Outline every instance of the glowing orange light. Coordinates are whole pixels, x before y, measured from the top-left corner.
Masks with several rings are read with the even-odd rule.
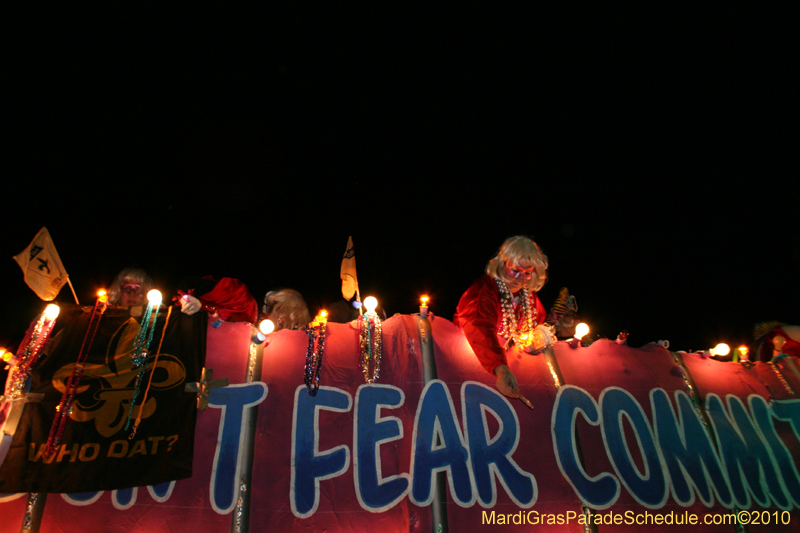
[[[581,340],[589,331],[589,327],[586,323],[580,322],[576,327],[574,338]]]
[[[747,346],[748,345],[739,345],[738,349],[742,357],[745,358],[748,356],[749,350]]]
[[[327,322],[328,312],[324,309],[319,311],[310,324],[310,327],[316,327]]]
[[[105,289],[100,289],[97,294],[98,298],[101,303],[107,303],[108,301],[108,296],[107,291],[103,290]]]
[[[428,306],[429,298],[429,296],[427,295],[422,295],[420,299],[422,307],[423,306]]]
[[[9,352],[4,349],[0,348],[0,352],[1,356],[0,356],[4,362],[9,362],[13,356],[13,353]]]
[[[531,335],[527,333],[523,333],[519,335],[518,339],[522,348],[529,346],[533,343],[533,335]]]

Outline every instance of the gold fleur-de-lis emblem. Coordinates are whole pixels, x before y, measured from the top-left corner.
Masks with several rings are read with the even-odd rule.
[[[140,369],[133,367],[130,353],[140,325],[132,317],[122,325],[113,335],[106,353],[106,364],[84,364],[84,370],[70,416],[76,422],[94,421],[95,427],[99,434],[105,437],[110,437],[122,429],[126,421],[134,391],[135,382]],[[152,372],[151,390],[166,390],[180,385],[185,381],[186,371],[184,365],[176,356],[161,352],[156,365],[152,359],[148,361],[143,379],[147,380]],[[54,375],[52,382],[54,387],[63,393],[66,381],[71,373],[74,363],[62,366]],[[142,409],[142,420],[155,414],[157,407],[157,399],[149,394]]]

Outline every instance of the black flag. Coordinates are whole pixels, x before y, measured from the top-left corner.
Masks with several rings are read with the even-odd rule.
[[[190,317],[180,312],[171,314],[157,362],[155,356],[166,320],[166,311],[159,314],[147,364],[136,400],[133,418],[142,404],[141,424],[131,439],[131,429],[125,430],[139,370],[133,367],[130,354],[139,326],[138,319],[131,316],[127,308],[109,308],[102,318],[86,362],[73,407],[55,452],[47,458],[44,450],[67,379],[78,358],[90,320],[91,308],[63,305],[56,328],[31,379],[31,392],[43,394],[43,400],[26,403],[9,452],[0,470],[0,493],[39,492],[87,492],[150,485],[190,477],[192,472],[193,443],[196,415],[196,396],[184,391],[185,384],[199,381],[204,361],[207,317],[202,312]],[[149,391],[144,395],[149,380]]]

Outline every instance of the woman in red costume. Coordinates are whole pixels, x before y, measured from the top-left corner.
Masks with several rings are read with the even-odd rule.
[[[546,315],[544,307],[536,294],[546,281],[548,262],[547,258],[536,243],[528,237],[516,236],[507,239],[486,266],[486,274],[474,282],[460,299],[454,321],[463,331],[471,347],[484,368],[496,377],[496,388],[506,396],[522,398],[519,392],[516,378],[507,366],[506,351],[514,344],[530,353],[539,352],[554,342],[552,327],[544,325]]]

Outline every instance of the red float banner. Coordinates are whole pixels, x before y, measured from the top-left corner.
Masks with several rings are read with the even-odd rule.
[[[513,526],[528,530],[542,525],[549,531],[582,531],[590,523],[602,531],[691,527],[693,531],[730,531],[738,522],[753,531],[796,531],[800,501],[800,402],[795,371],[790,363],[744,365],[705,358],[699,354],[672,353],[654,344],[637,349],[602,339],[587,347],[557,342],[553,358],[510,350],[509,365],[533,408],[496,392],[494,378],[481,367],[460,330],[446,319],[399,315],[383,321],[380,351],[364,341],[356,324],[328,324],[321,361],[313,359],[318,340],[303,331],[282,331],[268,336],[260,356],[249,325],[224,323],[219,329],[208,328],[206,367],[214,370],[214,378],[228,377],[231,384],[208,391],[208,408],[198,411],[192,477],[175,482],[101,492],[49,494],[41,530],[81,531],[114,529],[126,531],[227,531],[244,523],[250,531],[446,531]],[[17,531],[25,513],[25,495],[8,495],[0,506],[7,518],[0,531]],[[314,365],[320,366],[319,388],[314,387]],[[261,357],[261,374],[249,364]]]

